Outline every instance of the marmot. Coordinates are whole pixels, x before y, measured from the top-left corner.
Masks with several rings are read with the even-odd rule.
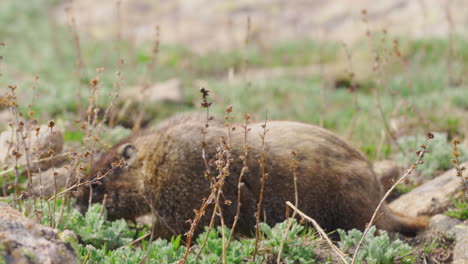
[[[261,219],[272,225],[285,220],[285,201],[295,202],[294,182],[290,166],[292,149],[296,154],[297,165],[298,205],[299,209],[317,221],[325,230],[330,231],[340,228],[346,230],[355,228],[363,230],[369,221],[383,194],[382,188],[373,170],[372,165],[364,155],[337,136],[323,128],[309,124],[287,121],[267,121],[264,147],[265,167],[268,174],[265,184]],[[156,222],[155,230],[158,237],[169,238],[173,235],[182,234],[191,228],[187,220],[194,218],[194,209],[199,209],[203,201],[210,193],[210,180],[203,175],[206,168],[202,155],[202,138],[201,131],[205,125],[206,113],[178,115],[166,121],[152,132],[131,137],[117,144],[94,165],[87,180],[94,178],[99,172],[103,174],[110,170],[115,162],[124,159],[127,166],[113,168],[111,173],[92,185],[92,202],[101,202],[107,193],[106,206],[109,217],[131,219],[151,211],[148,202],[153,203]],[[254,228],[260,188],[261,169],[259,163],[262,147],[261,137],[263,123],[250,123],[247,142],[250,147],[247,158],[248,169],[243,178],[240,218],[236,230],[242,234],[249,234]],[[232,225],[237,207],[237,181],[243,165],[240,157],[243,153],[244,131],[238,124],[235,130],[231,131],[231,158],[230,173],[223,187],[223,199],[233,202],[229,205],[223,205],[222,211],[226,226]],[[410,218],[394,212],[384,205],[375,224],[378,228],[407,234],[414,234],[427,226],[426,218]],[[205,137],[205,152],[208,159],[215,156],[221,137],[227,138],[227,128],[220,120],[210,121]],[[89,186],[78,190],[77,205],[85,209],[88,205],[90,190]],[[211,211],[207,211],[198,226],[197,233],[210,222]]]

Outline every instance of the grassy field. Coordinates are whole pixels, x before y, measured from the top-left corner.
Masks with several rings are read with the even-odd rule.
[[[233,105],[236,116],[241,117],[243,113],[249,113],[259,120],[264,120],[267,110],[269,119],[287,119],[319,124],[347,138],[360,148],[372,159],[387,157],[394,152],[387,127],[393,121],[403,117],[411,129],[410,134],[420,134],[426,130],[446,132],[451,136],[463,135],[467,128],[462,126],[466,116],[468,97],[465,81],[468,71],[468,44],[466,39],[455,37],[452,43],[446,39],[433,39],[413,40],[385,35],[378,32],[345,49],[340,43],[321,43],[311,40],[301,40],[275,44],[265,48],[252,43],[240,50],[207,53],[202,55],[192,52],[189,47],[160,45],[153,67],[148,67],[152,60],[151,43],[135,45],[124,41],[97,41],[81,35],[79,40],[82,68],[76,66],[77,54],[72,29],[54,24],[50,11],[55,1],[36,1],[32,4],[13,1],[3,1],[0,16],[2,43],[2,77],[0,81],[1,89],[5,91],[8,84],[18,85],[19,102],[23,109],[32,102],[34,109],[41,119],[67,119],[77,113],[77,91],[81,90],[83,103],[87,101],[91,79],[96,76],[95,69],[102,68],[99,104],[104,109],[112,97],[107,96],[115,87],[119,56],[126,62],[121,69],[121,87],[133,86],[176,78],[183,82],[186,99],[193,107],[172,107],[169,111],[155,105],[158,120],[177,111],[198,108],[199,95],[198,90],[202,85],[213,92],[213,111],[222,114],[226,105]],[[35,76],[39,77],[33,102],[31,91]]]

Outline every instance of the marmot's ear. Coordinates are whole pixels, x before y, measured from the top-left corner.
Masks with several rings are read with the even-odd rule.
[[[118,148],[118,152],[121,158],[123,158],[127,163],[129,165],[135,160],[137,151],[136,147],[132,144],[127,143],[122,145]]]

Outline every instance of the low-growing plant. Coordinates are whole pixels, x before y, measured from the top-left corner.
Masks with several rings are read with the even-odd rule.
[[[297,223],[295,219],[294,219],[283,245],[282,253],[285,255],[280,259],[286,263],[316,263],[316,260],[314,259],[313,246],[307,243],[302,238],[310,239],[315,237],[314,233],[310,231],[307,232],[303,226]],[[264,223],[260,224],[260,230],[265,234],[268,239],[264,241],[264,247],[273,249],[275,255],[278,252],[285,233],[287,232],[287,220],[274,226],[273,228]]]
[[[135,231],[130,229],[125,220],[121,219],[114,221],[107,221],[107,212],[103,208],[102,204],[93,204],[85,215],[84,217],[75,210],[73,211],[68,228],[78,234],[81,241],[99,248],[103,247],[113,249],[122,246],[131,242],[135,234]]]
[[[452,157],[452,148],[451,143],[447,141],[447,133],[434,133],[434,138],[430,145],[426,147],[431,152],[426,156],[423,164],[418,165],[417,170],[427,177],[431,177],[437,170],[447,170],[453,167],[451,163]],[[410,153],[414,153],[424,142],[424,137],[414,136],[409,136],[398,139],[398,142],[403,149],[403,152],[397,154],[396,160],[399,165],[406,167],[412,163],[412,156],[408,155]],[[468,160],[468,149],[459,147],[460,154],[459,161],[462,162]]]
[[[118,247],[126,245],[132,241],[136,231],[130,228],[127,224],[125,220],[121,219],[114,221],[107,220],[107,213],[102,204],[93,204],[88,210],[84,216],[73,207],[74,200],[65,201],[62,199],[56,199],[55,205],[53,201],[36,201],[36,207],[41,209],[41,222],[43,225],[52,226],[62,231],[66,230],[70,230],[74,232],[82,243],[90,244],[98,248],[114,249]],[[23,213],[31,217],[35,217],[27,211],[28,206],[23,206]],[[66,203],[65,204],[62,210],[62,203]],[[141,235],[145,232],[140,232],[139,235]]]
[[[111,250],[106,246],[98,248],[92,245],[79,245],[79,253],[83,259],[87,259],[87,263],[103,263],[107,264],[122,263],[140,263],[145,257],[146,263],[164,264],[177,263],[184,255],[187,249],[181,245],[181,236],[174,237],[169,241],[162,239],[158,239],[154,241],[148,246],[148,242],[143,242],[141,247],[132,248],[131,246],[123,247]],[[255,247],[255,240],[252,238],[237,240],[233,240],[225,253],[226,263],[264,263],[268,257],[277,254],[282,240],[286,231],[287,225],[286,221],[271,227],[264,223],[260,223],[260,228],[266,238],[260,242],[259,253],[254,262],[253,257]],[[301,225],[294,220],[283,249],[282,263],[318,263],[314,257],[312,241],[317,237],[311,231],[307,230]],[[186,259],[186,263],[192,264],[217,263],[223,254],[222,231],[225,236],[229,236],[230,229],[226,227],[210,228],[206,227],[205,232],[199,235],[194,244],[193,249]]]
[[[386,231],[379,231],[379,235],[376,235],[376,228],[374,226],[370,228],[368,233],[363,242],[363,244],[356,258],[356,263],[379,264],[394,264],[396,259],[399,259],[401,263],[413,263],[414,261],[412,256],[408,255],[412,249],[409,245],[398,239],[391,241]],[[363,234],[361,231],[354,229],[347,232],[343,230],[338,230],[338,232],[340,239],[339,245],[341,250],[346,253],[354,249],[361,239]]]
[[[458,200],[453,198],[450,198],[451,201],[455,208],[453,209],[448,210],[445,214],[448,216],[462,220],[468,219],[468,203],[466,200],[462,199]]]
[[[223,228],[219,227],[210,229],[206,226],[205,232],[198,237],[196,241],[197,242],[193,251],[194,252],[199,252],[206,238],[208,239],[199,256],[200,262],[198,262],[193,258],[189,257],[187,263],[215,263],[221,258],[223,252],[222,233],[224,230],[224,236],[228,237],[231,231],[228,227]],[[254,240],[250,239],[246,239],[242,240],[232,240],[229,247],[225,253],[225,258],[227,263],[243,263],[245,259],[251,257],[254,252]],[[197,255],[193,252],[192,257]]]

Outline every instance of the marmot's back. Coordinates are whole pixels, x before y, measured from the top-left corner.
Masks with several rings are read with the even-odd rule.
[[[285,220],[285,201],[294,201],[294,186],[293,177],[290,167],[292,149],[296,152],[298,185],[299,209],[315,219],[328,231],[338,228],[348,229],[355,228],[363,229],[370,219],[381,197],[381,187],[373,171],[372,166],[362,154],[343,140],[326,130],[315,126],[296,122],[278,121],[267,122],[267,132],[265,138],[265,168],[268,174],[265,187],[262,216],[270,225]],[[210,181],[204,177],[205,163],[202,157],[202,138],[201,131],[206,124],[199,114],[197,118],[184,117],[184,122],[167,121],[159,131],[129,140],[108,155],[116,156],[129,145],[136,150],[134,155],[127,155],[128,166],[113,173],[102,182],[108,195],[107,206],[110,216],[128,218],[135,217],[150,206],[135,206],[146,201],[152,202],[157,214],[156,230],[159,236],[168,237],[186,232],[190,227],[186,220],[193,218],[193,210],[199,208],[202,202],[210,193]],[[250,148],[247,158],[248,171],[244,174],[241,201],[241,213],[238,225],[240,231],[249,232],[254,226],[260,187],[261,168],[258,162],[262,150],[260,134],[264,131],[260,123],[250,124],[247,142]],[[227,225],[233,222],[237,205],[237,183],[242,167],[244,132],[239,124],[235,130],[231,131],[230,151],[232,160],[230,171],[223,188],[223,197],[233,203],[223,206],[223,216]],[[425,223],[418,220],[393,215],[385,207],[377,224],[379,228],[397,231],[412,232],[424,227]],[[227,128],[219,122],[210,122],[205,138],[205,150],[207,158],[212,159],[215,155],[222,136],[227,141]],[[211,212],[207,211],[200,227],[209,224]],[[211,167],[212,174],[216,174],[216,167]],[[132,210],[125,210],[125,206],[133,206]],[[127,202],[130,198],[134,202]]]

